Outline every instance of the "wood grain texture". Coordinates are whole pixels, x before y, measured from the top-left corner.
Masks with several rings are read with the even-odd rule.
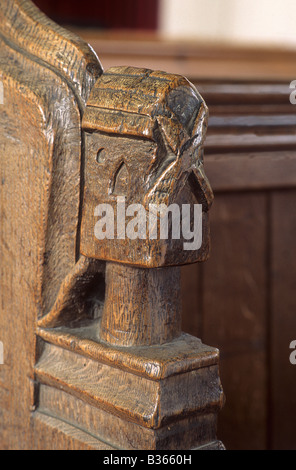
[[[295,263],[293,233],[293,215],[286,215],[286,208],[294,204],[293,193],[290,189],[295,188],[295,106],[290,105],[289,96],[291,91],[289,84],[296,74],[293,50],[239,48],[217,45],[163,40],[150,35],[105,33],[79,30],[98,51],[106,67],[129,64],[140,67],[162,68],[169,72],[185,74],[196,86],[209,107],[209,132],[213,137],[218,130],[215,144],[212,148],[205,146],[205,170],[215,193],[215,201],[210,217],[214,237],[210,259],[211,268],[205,279],[203,265],[182,267],[183,303],[183,329],[203,338],[205,332],[209,341],[213,338],[214,345],[222,327],[231,332],[230,339],[225,331],[219,340],[223,361],[223,383],[226,389],[227,408],[219,421],[219,434],[226,440],[227,448],[239,449],[259,445],[263,448],[294,447],[293,419],[294,399],[291,395],[294,386],[282,384],[293,384],[294,370],[288,359],[291,350],[287,349],[289,332],[294,332],[293,307],[293,267]],[[265,341],[264,351],[248,343],[250,355],[237,353],[238,341],[234,337],[244,338],[243,332],[245,328],[251,336],[254,330],[247,329],[245,316],[239,314],[242,305],[251,294],[248,277],[241,276],[247,268],[260,287],[260,293],[252,300]],[[238,205],[244,192],[244,200],[258,201],[258,209],[248,216],[249,223],[259,224],[260,229],[255,240],[250,229],[241,230],[228,230],[229,258],[225,253],[224,243],[215,243],[219,233],[224,231],[226,221],[215,208],[223,207],[227,214],[239,211]],[[259,255],[247,261],[237,248],[239,238],[247,244],[251,236],[252,249]],[[215,294],[207,286],[208,282],[218,290],[216,308],[208,312],[203,308],[205,292],[209,303],[212,295],[211,305],[215,304]],[[222,262],[226,260],[228,264],[222,272],[212,260],[213,256]],[[252,145],[240,143],[240,135],[247,136]],[[222,133],[228,134],[222,146],[218,145]],[[282,234],[281,211],[286,229]],[[274,222],[272,212],[277,214],[278,225]],[[221,312],[227,316],[224,323]],[[247,202],[243,202],[244,215]],[[234,283],[235,289],[231,289],[230,282]],[[223,357],[224,347],[228,353]]]
[[[54,199],[59,200],[68,183],[71,187],[71,196],[65,201],[71,211],[78,216],[80,183],[79,179],[80,157],[80,140],[69,127],[60,138],[60,145],[65,146],[63,158],[54,160],[53,155],[58,156],[62,148],[53,144],[59,140],[53,140],[54,127],[58,133],[60,126],[59,118],[51,129],[47,130],[47,123],[44,117],[48,93],[56,97],[56,89],[65,90],[65,99],[67,95],[67,89],[60,79],[50,72],[45,74],[39,65],[28,60],[20,54],[8,49],[1,43],[1,77],[4,83],[5,107],[1,106],[1,177],[1,268],[2,272],[1,303],[1,330],[5,335],[3,339],[10,375],[7,385],[15,389],[15,401],[11,393],[9,421],[5,420],[3,424],[9,434],[10,448],[20,445],[18,441],[19,434],[11,432],[5,422],[17,427],[29,425],[25,419],[32,404],[29,377],[33,377],[33,366],[35,354],[35,323],[43,308],[49,308],[58,292],[60,282],[71,265],[75,264],[77,219],[65,220],[64,232],[62,236],[55,233],[57,248],[55,253],[50,252],[52,240],[48,236],[54,233],[54,226],[47,225],[53,214],[53,207],[50,203],[51,176],[56,166],[60,169],[60,178],[55,181],[60,189],[54,195]],[[65,110],[65,116],[69,115],[79,128],[79,112],[70,99]],[[24,70],[31,77],[32,71],[40,84],[38,94],[33,80],[22,80]],[[17,388],[21,386],[24,399],[20,407]],[[63,171],[71,153],[72,163],[67,173]],[[58,272],[53,270],[57,257],[60,261]],[[48,276],[48,283],[42,282],[45,271]],[[56,106],[56,101],[52,100],[48,106]],[[18,416],[23,414],[24,419],[19,422]],[[26,438],[21,444],[26,446]],[[71,152],[69,146],[69,139],[71,143]]]
[[[76,353],[101,363],[110,365],[117,364],[119,369],[127,371],[133,374],[141,376],[151,380],[160,380],[172,376],[189,372],[193,370],[211,366],[217,364],[219,355],[218,350],[203,344],[200,339],[184,333],[178,338],[168,343],[162,345],[144,346],[135,346],[131,348],[113,346],[100,341],[99,334],[99,328],[94,328],[92,324],[90,327],[58,330],[54,329],[38,330],[39,336],[45,341],[64,349],[71,351],[75,350]]]
[[[190,164],[183,175],[178,167],[176,176],[174,169],[170,170],[170,155],[161,143],[158,150],[156,143],[150,141],[136,138],[132,140],[124,136],[110,135],[95,132],[86,134],[87,158],[85,168],[86,179],[84,193],[84,200],[81,237],[81,252],[84,256],[124,263],[141,267],[155,267],[184,264],[207,259],[209,247],[209,236],[208,211],[204,209],[202,227],[203,233],[202,245],[199,250],[183,250],[184,239],[181,232],[181,237],[174,239],[172,235],[172,224],[170,216],[168,223],[168,237],[161,240],[159,214],[157,216],[157,235],[153,240],[150,236],[149,204],[177,204],[181,208],[183,204],[193,205],[208,200],[210,205],[212,197],[202,165],[194,178],[191,189]],[[125,216],[125,236],[120,235],[117,223],[119,208],[117,197],[125,197],[125,201],[121,206],[125,211],[130,204],[141,204],[145,209],[145,221],[143,226],[135,226],[134,232],[140,232],[144,235],[133,235],[134,239],[127,238],[128,223],[132,217]],[[101,204],[109,204],[114,214],[114,238],[104,236],[99,241],[95,235],[95,227],[100,218],[94,215],[96,208]],[[165,161],[169,175],[164,188],[158,187],[157,180],[151,189],[147,184],[156,177],[151,172],[151,167],[156,154],[159,159]],[[96,159],[99,149],[104,149],[105,160],[98,163]],[[121,190],[124,186],[124,193],[114,186],[114,180],[121,183]],[[124,163],[127,174],[117,173]],[[163,200],[158,200],[157,193],[162,194]],[[204,197],[204,188],[209,198]],[[156,161],[154,171],[158,170]],[[162,180],[159,174],[160,184]],[[182,213],[180,209],[180,221]]]
[[[241,154],[234,153],[232,148],[229,152],[207,155],[205,162],[205,169],[216,192],[252,191],[261,190],[274,190],[294,187],[296,183],[296,154],[295,149],[284,149],[280,150],[276,149],[260,151],[256,150],[243,151]]]
[[[163,344],[181,335],[181,312],[178,286],[180,282],[177,269],[160,269],[149,272],[143,268],[157,268],[165,266],[173,266],[205,260],[209,247],[207,215],[214,197],[204,171],[202,150],[207,124],[207,108],[202,98],[190,82],[183,77],[152,70],[128,67],[113,67],[103,74],[94,86],[88,101],[82,124],[86,134],[86,152],[85,185],[82,223],[81,252],[86,256],[108,261],[106,275],[106,296],[101,325],[100,338],[110,344],[125,346]],[[185,203],[193,213],[193,206],[199,203],[204,214],[202,231],[205,236],[197,248],[185,250],[183,245],[185,238],[181,230],[178,237],[172,233],[177,225],[181,228],[181,209]],[[158,209],[162,203],[167,208],[174,203],[179,211],[179,221],[172,218],[165,237],[158,228],[164,218],[162,214],[156,216],[153,223],[156,228],[155,236],[151,236],[151,206]],[[126,218],[127,209],[136,205],[144,210],[144,227],[139,227],[134,237],[129,236],[126,221],[122,219],[122,209]],[[99,208],[103,208],[106,214],[106,229],[102,235],[96,232],[102,221],[94,221],[94,215],[102,216]],[[112,218],[111,231],[107,226]],[[113,261],[129,266],[116,265]],[[118,228],[118,219],[123,227]],[[119,198],[123,208],[119,209]],[[117,227],[113,227],[116,219]]]
[[[88,430],[89,435],[97,437],[103,443],[111,445],[114,449],[137,450],[172,450],[180,449],[184,450],[209,444],[215,442],[216,428],[216,420],[214,414],[208,413],[193,416],[189,418],[184,418],[177,422],[168,424],[156,430],[137,425],[105,411],[84,403],[72,396],[54,388],[42,385],[40,391],[40,402],[38,414],[41,413],[46,417],[52,415],[61,417],[65,423],[73,424],[81,430]],[[84,413],[80,413],[83,406]],[[37,414],[34,417],[36,420]]]
[[[200,338],[202,337],[202,308],[201,304],[202,298],[201,294],[202,286],[202,274],[201,265],[192,264],[181,267],[181,298],[183,315],[182,316],[182,331],[190,334],[194,331],[196,336]]]
[[[93,85],[102,72],[102,68],[98,58],[92,49],[83,41],[79,37],[54,23],[35,6],[31,1],[23,0],[1,0],[1,9],[0,14],[1,32],[5,39],[10,41],[17,47],[25,51],[43,64],[47,68],[52,67],[57,75],[58,72],[66,79],[70,87],[76,91],[78,100],[85,103],[88,96]]]
[[[270,378],[271,382],[270,395],[270,406],[272,411],[270,437],[272,448],[284,450],[296,448],[296,442],[293,424],[296,408],[295,390],[296,384],[295,366],[290,361],[290,355],[293,351],[290,347],[290,343],[296,339],[295,314],[295,262],[296,256],[294,235],[296,228],[295,208],[296,198],[296,193],[295,189],[288,191],[274,192],[271,197],[271,227],[272,231],[271,252],[271,318],[270,332],[271,336],[270,347]]]
[[[186,264],[206,259],[208,248],[208,232],[207,215],[213,199],[212,191],[203,168],[203,146],[207,123],[207,109],[206,104],[192,84],[183,77],[152,70],[128,67],[113,67],[104,73],[92,90],[83,119],[83,127],[86,132],[86,161],[84,201],[82,223],[81,252],[86,256],[150,268],[162,266]],[[119,215],[118,196],[125,198],[126,207],[133,204],[142,204],[147,212],[152,205],[158,208],[162,204],[170,205],[176,203],[181,208],[183,203],[192,206],[196,203],[202,204],[204,213],[203,244],[197,249],[185,250],[181,248],[184,241],[184,236],[171,236],[171,222],[168,236],[160,237],[159,233],[152,237],[150,233],[150,215],[145,214],[145,227],[137,230],[142,233],[132,239],[127,234],[125,226],[123,235],[119,234],[119,227],[113,228],[114,236],[99,236],[95,234],[96,220],[94,216],[100,204],[109,204],[117,221]],[[165,218],[158,215],[154,224],[158,227],[158,218]],[[99,159],[98,152],[102,152]]]
[[[264,449],[267,444],[267,370],[267,334],[265,328],[267,317],[267,246],[266,242],[267,230],[266,210],[267,206],[265,194],[248,193],[234,194],[222,194],[215,202],[211,227],[212,247],[211,257],[203,269],[202,313],[202,338],[222,349],[221,366],[221,375],[225,385],[226,403],[221,415],[221,425],[220,432],[227,448]],[[253,429],[252,436],[248,436],[249,429]],[[235,427],[236,435],[232,434]]]
[[[78,428],[77,425],[72,425],[65,422],[50,415],[46,415],[43,413],[37,412],[34,417],[34,423],[35,431],[31,447],[35,450],[106,450],[118,450],[110,444],[103,442],[90,434]]]
[[[64,326],[71,327],[80,326],[92,320],[101,316],[105,294],[105,264],[97,260],[81,256],[74,266],[66,276],[61,284],[58,294],[52,307],[47,314],[41,317],[38,321],[38,327],[46,328]]]
[[[208,407],[213,413],[218,411],[223,403],[223,395],[219,380],[217,364],[204,368],[196,369],[187,373],[174,375],[161,380],[148,380],[142,376],[131,374],[127,371],[122,371],[117,367],[100,364],[93,360],[86,361],[84,357],[51,345],[45,345],[43,354],[36,366],[36,373],[38,378],[42,383],[56,387],[70,393],[88,403],[132,422],[154,429],[158,429],[166,423],[175,422],[182,417],[189,416],[194,413],[205,411]]]
[[[98,59],[88,46],[76,37],[53,24],[27,0],[4,0],[0,15],[0,77],[4,90],[4,105],[0,107],[1,202],[1,327],[6,361],[0,372],[1,424],[0,447],[10,449],[64,449],[165,448],[222,448],[216,437],[217,414],[224,402],[218,367],[219,351],[202,344],[199,339],[180,333],[179,267],[160,269],[207,258],[209,244],[207,214],[213,195],[203,169],[202,148],[206,130],[207,108],[197,91],[185,78],[145,69],[115,68],[104,75]],[[122,165],[116,169],[112,188],[113,194],[121,194],[129,184],[128,171],[134,172],[130,195],[146,205],[150,202],[200,203],[203,209],[205,242],[199,253],[185,259],[171,245],[157,257],[151,248],[151,266],[145,252],[134,250],[128,244],[122,252],[114,245],[107,251],[106,292],[104,255],[93,252],[92,239],[84,240],[90,229],[80,233],[82,206],[93,209],[87,197],[88,177],[98,177],[86,163],[95,156],[95,165],[103,158],[101,147],[89,146],[95,130],[95,137],[109,139],[110,149],[120,147],[123,138],[138,156],[138,164],[128,169]],[[131,445],[129,436],[118,433],[112,439],[113,429],[119,424],[139,437]],[[147,130],[148,134],[129,141],[134,123],[138,133]],[[146,170],[148,176],[142,189],[136,178]],[[99,421],[91,424],[90,419],[107,421],[97,434]],[[98,180],[105,191],[107,186],[102,171]],[[151,271],[138,268],[140,259],[146,267],[160,268]],[[118,254],[122,265],[111,264]],[[115,139],[103,134],[108,129]],[[147,153],[154,156],[147,165]],[[84,130],[89,134],[85,147]],[[115,119],[108,120],[107,109]],[[121,137],[117,125],[121,118]],[[85,120],[81,122],[87,104]],[[118,336],[113,346],[114,333]]]
[[[181,335],[181,308],[180,279],[180,268],[176,267],[153,269],[141,269],[114,263],[108,263],[106,270],[106,294],[100,332],[102,340],[106,341],[111,344],[126,346],[162,344],[170,342]]]
[[[80,179],[81,159],[81,127],[80,106],[73,91],[75,87],[57,72],[41,64],[42,46],[37,37],[39,33],[33,32],[29,21],[23,20],[31,6],[22,2],[2,2],[0,26],[1,32],[0,79],[3,83],[4,95],[4,104],[0,106],[1,198],[1,338],[4,344],[5,363],[1,370],[1,387],[5,390],[0,442],[3,449],[30,448],[32,440],[30,413],[35,408],[36,390],[33,371],[37,350],[35,328],[37,319],[53,305],[63,279],[76,263],[81,183]],[[30,30],[33,49],[26,53],[21,48],[27,45],[18,39],[25,36]],[[13,35],[15,24],[12,19],[23,21],[18,38]],[[86,95],[90,80],[86,78],[80,83]],[[63,69],[71,76],[71,64]],[[66,37],[69,44],[68,53],[75,52]],[[64,63],[62,54],[60,64]]]

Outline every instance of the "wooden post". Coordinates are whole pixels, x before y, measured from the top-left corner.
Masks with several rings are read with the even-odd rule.
[[[101,327],[101,338],[111,344],[121,346],[149,345],[162,344],[177,338],[181,335],[181,307],[180,284],[180,267],[169,268],[149,269],[131,267],[116,263],[108,263],[106,270],[106,294]]]

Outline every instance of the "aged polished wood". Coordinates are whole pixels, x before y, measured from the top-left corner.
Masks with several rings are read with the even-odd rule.
[[[202,150],[208,114],[206,105],[196,90],[185,78],[151,70],[128,67],[115,67],[105,72],[95,85],[91,93],[83,119],[83,127],[86,131],[86,159],[84,201],[82,221],[81,252],[86,256],[111,261],[111,267],[107,262],[106,295],[101,328],[101,338],[113,344],[130,346],[138,344],[146,345],[161,344],[173,339],[181,334],[180,275],[178,269],[161,269],[150,271],[149,269],[185,264],[206,259],[209,248],[207,214],[213,198],[212,191],[203,169]],[[184,206],[193,207],[196,202],[203,205],[203,239],[198,247],[187,250],[183,248],[185,237],[180,231],[178,238],[173,233],[173,224],[183,228],[184,215],[180,213]],[[98,241],[94,233],[97,204],[109,205],[114,213],[110,237],[103,234]],[[160,235],[161,226],[166,214],[154,213],[150,210],[177,205],[179,220],[167,220],[167,234],[163,239]],[[136,232],[128,230],[130,223],[124,220],[127,207],[132,208],[141,216]],[[129,265],[127,267],[117,266],[113,261]],[[155,233],[151,233],[151,227],[156,227]],[[117,222],[116,229],[113,225],[114,218]]]
[[[293,417],[296,413],[295,389],[296,385],[295,367],[289,362],[290,346],[296,328],[294,284],[296,260],[294,238],[295,228],[295,199],[296,177],[295,117],[296,107],[290,103],[290,82],[296,78],[295,48],[247,47],[168,40],[155,35],[93,31],[79,29],[79,33],[97,49],[105,65],[124,64],[154,68],[162,67],[167,71],[184,73],[196,86],[209,107],[209,123],[205,145],[205,169],[215,193],[215,201],[210,213],[212,250],[208,263],[182,266],[183,330],[200,337],[221,350],[220,367],[223,386],[227,399],[219,419],[218,433],[228,449],[296,449]],[[192,311],[198,311],[199,315],[192,315]]]
[[[219,351],[202,343],[200,339],[181,332],[181,319],[179,265],[204,260],[209,256],[208,214],[213,195],[203,169],[202,149],[206,129],[207,107],[197,91],[185,78],[144,69],[115,68],[104,74],[97,56],[82,40],[52,23],[28,0],[2,0],[0,14],[0,80],[3,84],[4,104],[0,105],[1,197],[1,295],[0,338],[4,346],[4,365],[0,365],[0,398],[1,402],[0,445],[2,449],[168,449],[223,448],[216,435],[217,414],[224,401],[219,375]],[[186,254],[176,250],[178,240],[145,240],[135,248],[129,239],[122,246],[118,240],[98,241],[94,235],[94,203],[108,202],[109,188],[114,197],[125,195],[147,208],[150,202],[201,204],[204,242]],[[113,99],[101,90],[112,79]],[[116,151],[124,146],[126,161],[118,161]],[[120,92],[124,89],[130,94],[131,100],[121,100]],[[98,173],[100,165],[107,171]],[[182,109],[180,95],[186,107]]]
[[[81,129],[81,114],[90,89],[102,71],[97,58],[83,41],[52,23],[29,2],[3,0],[1,4],[0,15],[0,79],[3,84],[4,100],[0,106],[1,190],[1,340],[4,346],[4,364],[0,369],[1,421],[0,443],[2,448],[30,448],[33,442],[32,433],[38,433],[38,422],[31,416],[38,403],[38,384],[35,379],[34,366],[41,351],[41,344],[36,335],[36,319],[52,308],[63,280],[75,266],[78,253],[82,152]],[[51,443],[49,434],[44,437],[43,445],[50,448]]]

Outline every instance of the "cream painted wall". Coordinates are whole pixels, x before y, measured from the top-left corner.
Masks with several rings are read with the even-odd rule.
[[[160,0],[160,32],[167,37],[190,38],[204,40],[255,44],[296,46],[296,0]]]

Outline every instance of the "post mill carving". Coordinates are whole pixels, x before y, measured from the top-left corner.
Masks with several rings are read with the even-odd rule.
[[[3,446],[16,447],[24,435],[28,436],[22,446],[36,448],[167,449],[224,448],[216,437],[217,414],[223,403],[223,394],[218,371],[219,350],[204,345],[201,340],[181,332],[180,265],[207,260],[209,250],[209,227],[208,214],[213,196],[203,169],[203,149],[207,120],[207,107],[195,88],[183,77],[146,69],[115,67],[103,73],[100,63],[87,45],[77,38],[54,25],[29,2],[21,0],[5,0],[5,7],[0,13],[2,58],[0,64],[6,107],[0,108],[1,148],[5,147],[12,158],[1,160],[2,181],[1,206],[3,213],[1,255],[7,274],[1,286],[4,310],[1,316],[3,331],[10,331],[6,320],[17,310],[14,320],[17,348],[27,348],[22,363],[15,368],[17,354],[12,343],[6,355],[12,359],[11,380],[17,394],[24,396],[21,412],[17,400],[13,401],[3,420],[4,429],[11,421],[19,432],[2,432]],[[16,221],[6,216],[23,204],[27,207],[28,217],[16,212]],[[12,262],[8,245],[10,241],[18,252]],[[15,113],[16,101],[21,111],[22,120]],[[68,58],[79,57],[81,68]],[[13,180],[19,191],[11,191]],[[48,47],[48,36],[53,38]]]

